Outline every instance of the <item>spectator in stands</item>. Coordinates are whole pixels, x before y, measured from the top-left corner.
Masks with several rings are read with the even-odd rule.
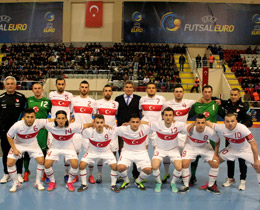
[[[256,54],[260,54],[260,50],[257,45],[254,50],[255,55]]]
[[[218,52],[219,56],[219,59],[222,60],[224,59],[224,53],[223,49],[219,46]]]
[[[246,54],[251,54],[252,52],[251,46],[249,46],[246,50]]]
[[[254,105],[252,106],[257,107],[258,107],[259,95],[260,90],[256,91],[254,91],[252,95],[253,95]]]
[[[195,82],[193,86],[194,87],[192,87],[190,92],[193,93],[194,89],[196,90],[196,93],[200,93],[199,92],[200,81],[198,77],[195,78]]]
[[[208,65],[208,59],[205,53],[202,59],[203,63],[203,67],[207,67]]]
[[[257,67],[257,61],[255,57],[252,61],[252,65],[250,66],[254,67]]]
[[[246,103],[250,102],[251,101],[251,97],[248,91],[245,91],[245,93],[243,97],[243,101]],[[248,105],[249,105],[249,104],[248,103]]]
[[[179,57],[180,71],[183,71],[186,58],[185,60],[185,58],[182,53],[180,57]]]
[[[209,67],[212,68],[213,68],[214,61],[215,59],[213,54],[210,54],[209,59]]]
[[[175,81],[176,86],[177,85],[181,85],[182,82],[180,77],[178,76],[176,76]]]
[[[196,68],[201,68],[201,61],[202,59],[199,53],[196,57]]]
[[[150,80],[148,75],[147,74],[143,80],[143,82],[145,85],[149,83]]]
[[[7,51],[7,47],[6,43],[4,43],[1,48],[1,53],[6,53]]]

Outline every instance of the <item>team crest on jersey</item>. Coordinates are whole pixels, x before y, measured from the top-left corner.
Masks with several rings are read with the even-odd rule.
[[[207,111],[206,110],[203,114],[207,119],[210,115],[211,114]]]
[[[188,106],[185,104],[186,103],[182,104],[182,107],[186,108]]]
[[[236,112],[239,112],[240,110],[241,109],[237,109]]]
[[[19,101],[18,97],[16,100],[17,104]]]
[[[35,113],[39,112],[39,107],[38,106],[34,106],[33,108],[35,112]]]

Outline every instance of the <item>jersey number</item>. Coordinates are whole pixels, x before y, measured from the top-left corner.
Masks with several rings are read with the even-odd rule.
[[[240,132],[236,132],[235,135],[236,140],[237,138],[241,138],[241,136],[242,136]]]
[[[49,101],[42,101],[41,103],[41,107],[47,108],[48,102]]]

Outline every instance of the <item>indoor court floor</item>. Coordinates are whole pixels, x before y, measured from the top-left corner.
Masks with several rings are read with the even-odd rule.
[[[0,210],[53,210],[60,209],[65,210],[80,209],[103,210],[101,209],[112,210],[167,210],[171,209],[182,210],[186,209],[197,210],[260,210],[260,204],[259,200],[260,194],[260,188],[257,181],[256,174],[251,166],[248,167],[248,174],[245,192],[237,189],[239,185],[239,176],[238,163],[236,160],[236,167],[235,176],[237,183],[228,188],[221,187],[226,178],[226,162],[221,165],[218,179],[218,185],[221,195],[215,195],[206,191],[199,190],[199,186],[204,185],[208,180],[209,165],[200,161],[197,173],[197,177],[198,181],[196,185],[191,188],[190,192],[183,194],[176,194],[171,192],[169,181],[163,185],[161,193],[154,193],[155,182],[151,175],[145,184],[147,191],[140,191],[133,183],[130,171],[129,174],[132,183],[130,187],[119,193],[110,192],[110,170],[107,165],[103,166],[103,184],[89,184],[89,189],[83,192],[68,192],[63,181],[64,166],[62,157],[60,161],[54,165],[55,176],[57,183],[57,187],[53,192],[43,191],[39,191],[33,187],[34,183],[36,163],[32,159],[30,167],[31,173],[29,182],[24,183],[21,188],[15,193],[9,193],[9,189],[13,183],[10,182],[6,184],[0,185]],[[260,149],[260,129],[256,128],[251,128],[252,132],[258,142],[258,146]],[[3,168],[1,162],[0,171],[0,178],[3,174]],[[80,185],[80,181],[74,184],[76,190]],[[224,142],[222,138],[221,148],[223,148]],[[153,151],[148,150],[151,157]],[[180,180],[177,187],[182,185]],[[171,164],[171,174],[173,170],[173,166]],[[94,175],[97,174],[95,166]],[[163,168],[160,173],[163,174]],[[82,157],[83,153],[79,156]]]

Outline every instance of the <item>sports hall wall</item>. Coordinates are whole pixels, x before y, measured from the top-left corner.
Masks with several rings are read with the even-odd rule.
[[[107,43],[116,42],[121,42],[122,38],[122,24],[123,4],[124,0],[103,0],[103,26],[100,28],[85,28],[85,4],[86,0],[66,0],[62,1],[54,0],[39,0],[36,2],[63,2],[63,42],[109,42]],[[186,2],[225,3],[229,3],[260,4],[260,0],[222,0],[216,1],[200,0],[191,0],[187,1],[183,0],[173,1],[175,0],[170,0],[166,2]],[[2,0],[1,3],[35,2],[35,0]],[[148,0],[151,2],[155,1],[159,2],[159,0]]]

